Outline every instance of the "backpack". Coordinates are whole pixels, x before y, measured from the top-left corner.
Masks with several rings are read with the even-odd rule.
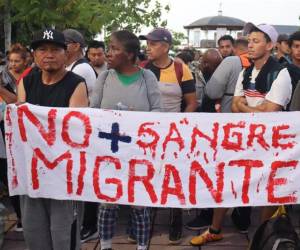
[[[183,73],[183,67],[182,63],[179,62],[174,60],[173,63],[174,61],[174,67],[177,80],[180,85],[182,83]],[[149,69],[149,67],[151,62],[148,60],[147,60],[140,62],[139,65],[141,68]]]
[[[287,214],[283,212],[283,214],[278,215],[269,219],[259,226],[254,235],[252,241],[250,245],[249,250],[300,250],[300,244],[298,236]]]
[[[260,92],[263,93],[268,93],[271,88],[273,83],[282,69],[285,67],[281,65],[274,59],[271,55],[265,64],[260,71],[255,80],[255,89]],[[254,64],[251,64],[251,66],[245,69],[243,73],[243,78],[242,85],[243,83],[243,88],[245,91],[248,87],[252,79],[251,80],[252,75],[252,71],[254,68]]]
[[[73,65],[70,70],[70,71],[74,71],[73,70],[76,66],[80,64],[85,63],[89,64],[93,70],[96,76],[97,79],[98,75],[98,74],[95,70],[90,64],[88,60],[86,58],[82,58],[78,60],[73,64]]]
[[[182,84],[183,72],[183,67],[182,63],[181,63],[177,61],[173,60],[175,73],[176,74],[176,78],[180,86]],[[151,61],[147,60],[140,62],[139,65],[141,68],[150,69],[151,71]],[[185,108],[186,104],[184,100],[184,98],[181,103],[181,111],[182,113]],[[157,79],[158,81],[160,80],[158,79]]]

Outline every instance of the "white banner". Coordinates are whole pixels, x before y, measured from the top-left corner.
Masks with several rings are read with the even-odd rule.
[[[158,113],[115,111],[84,108],[50,108],[24,104],[20,106],[9,105],[6,112],[6,142],[10,192],[11,196],[27,194],[31,197],[80,200],[145,206],[190,208],[195,207],[217,207],[252,206],[299,203],[300,177],[299,161],[300,155],[299,137],[300,133],[300,112],[292,112],[244,114],[172,113]]]

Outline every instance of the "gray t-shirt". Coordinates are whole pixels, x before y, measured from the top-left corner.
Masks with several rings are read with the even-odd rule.
[[[107,63],[105,62],[102,66],[98,67],[93,67],[96,72],[97,72],[98,76],[103,72],[107,70]]]
[[[210,98],[215,100],[217,99],[221,99],[221,113],[231,113],[231,108],[232,100],[236,85],[239,74],[242,70],[242,64],[240,58],[237,56],[231,56],[225,58],[217,68],[210,79],[206,85],[205,89],[206,95]]]
[[[161,111],[161,97],[159,89],[157,80],[155,76],[150,70],[142,69],[141,75],[137,81],[129,85],[124,85],[119,79],[117,74],[114,69],[110,69],[100,74],[97,79],[91,100],[91,107],[98,108],[118,110],[118,109],[136,111]]]

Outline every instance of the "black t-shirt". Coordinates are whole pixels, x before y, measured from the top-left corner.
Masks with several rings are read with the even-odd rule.
[[[24,87],[26,94],[26,102],[36,105],[52,107],[69,107],[69,101],[73,93],[80,82],[85,82],[83,78],[72,72],[67,72],[61,80],[56,83],[49,85],[44,84],[42,81],[42,71],[35,71],[30,73],[23,79]]]

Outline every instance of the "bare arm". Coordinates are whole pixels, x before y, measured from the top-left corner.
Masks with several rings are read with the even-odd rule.
[[[238,105],[238,103],[245,100],[245,97],[243,96],[234,96],[232,100],[232,102],[231,109],[233,113],[238,113],[243,111],[239,110]]]
[[[26,94],[24,86],[23,79],[19,82],[17,90],[17,101],[20,102],[26,102]]]
[[[245,71],[242,71],[241,73],[240,71],[238,78],[235,88],[234,95],[232,100],[231,111],[235,113],[242,112],[239,108],[237,104],[237,103],[242,102],[240,101],[246,102],[246,98],[245,100],[243,85],[242,86],[243,73]]]
[[[266,99],[263,103],[255,107],[250,107],[246,104],[243,102],[239,102],[238,105],[239,110],[242,110],[240,111],[246,113],[263,112],[274,112],[281,111],[283,107],[282,106],[275,103],[271,102],[267,100]]]
[[[69,103],[69,107],[88,107],[89,103],[87,92],[86,84],[83,82],[81,82],[76,88],[70,99]]]
[[[193,112],[197,109],[198,103],[197,105],[197,100],[196,93],[194,92],[186,94],[185,93],[183,97],[186,103],[186,107],[184,111],[185,112]]]
[[[261,104],[255,107],[249,107],[245,98],[246,97],[235,97],[233,98],[232,107],[232,111],[235,112],[249,113],[262,112],[274,112],[281,111],[283,107],[282,106],[267,100],[266,100]]]
[[[11,103],[15,103],[17,100],[17,95],[9,91],[5,88],[4,87],[0,87],[0,95],[4,101],[8,104]]]

